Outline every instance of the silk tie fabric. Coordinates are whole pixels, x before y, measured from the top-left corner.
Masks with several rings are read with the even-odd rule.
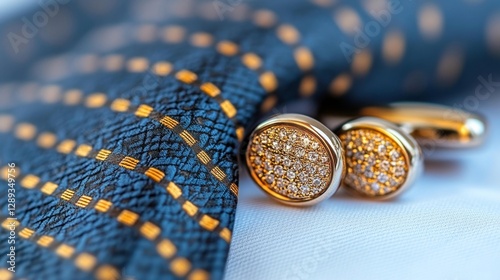
[[[441,98],[459,88],[470,86],[473,91],[478,85],[490,82],[500,52],[498,3],[494,1],[441,1],[427,2],[401,1],[266,1],[53,1],[31,7],[3,22],[1,82],[0,157],[3,178],[1,190],[2,250],[0,278],[53,279],[222,279],[234,222],[238,185],[237,153],[246,131],[259,115],[289,101],[301,99],[320,101],[327,95],[333,97],[333,102],[379,103],[403,99]],[[15,274],[8,270],[11,251],[7,243],[12,229],[15,233]],[[9,199],[10,189],[15,189],[15,202]],[[477,98],[483,97],[488,87],[484,85]],[[15,204],[15,210],[9,209],[8,204]]]

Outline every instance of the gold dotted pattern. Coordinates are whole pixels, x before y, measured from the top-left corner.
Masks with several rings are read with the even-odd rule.
[[[418,25],[421,32],[424,38],[431,40],[436,39],[441,36],[442,31],[443,27],[443,17],[441,12],[437,5],[428,3],[423,5],[418,14]]]
[[[178,26],[168,26],[163,29],[162,37],[166,43],[177,43],[189,38],[190,43],[196,47],[206,47],[214,45],[217,51],[226,56],[233,56],[238,54],[243,57],[246,53],[241,53],[237,44],[226,40],[215,43],[212,36],[208,33],[202,32],[195,33],[190,36],[185,36],[185,28]],[[111,54],[102,58],[102,62],[96,63],[100,59],[95,55],[87,55],[82,58],[91,57],[94,65],[88,72],[98,71],[100,69],[111,72],[118,71],[124,68],[128,71],[134,73],[141,73],[150,69],[150,62],[145,57],[136,57],[125,60],[122,55],[116,54]],[[252,70],[261,72],[259,80],[262,86],[267,92],[271,92],[275,91],[278,85],[278,81],[272,72],[260,68],[261,62],[258,69],[243,64]],[[298,47],[295,53],[295,57],[298,65],[301,69],[311,68],[314,62],[310,50],[304,47]],[[283,40],[293,43],[300,38],[298,31],[291,25],[283,24],[280,28],[278,33]],[[151,72],[159,76],[166,76],[172,72],[172,64],[161,62],[151,66]],[[223,111],[229,118],[233,118],[237,112],[236,108],[228,100],[224,100],[220,103]],[[146,32],[146,37],[140,36],[135,39],[143,42],[152,41],[150,34],[156,27],[148,25],[138,26],[137,30]],[[71,96],[67,95],[64,102],[68,105],[73,105],[79,101],[80,96]],[[197,77],[193,74],[189,80],[187,76],[182,76],[182,72],[187,70],[180,70],[181,74],[179,80],[186,83],[191,83],[196,81]],[[87,107],[92,108],[100,107],[106,100],[97,99],[93,102],[88,102]],[[268,19],[276,17],[271,11],[259,11],[260,15]],[[41,100],[52,99],[49,95],[43,94]],[[256,54],[252,54],[253,57],[258,57]],[[54,102],[57,100],[53,100],[49,102]]]
[[[119,214],[115,215],[109,211],[113,206],[113,202],[103,199],[98,200],[86,195],[82,195],[76,199],[77,203],[73,203],[78,207],[85,208],[93,201],[98,201],[93,206],[95,210],[101,213],[107,213],[113,217],[119,222],[127,226],[137,228],[142,236],[156,243],[159,254],[169,259],[173,258],[172,263],[179,259],[184,260],[183,258],[175,257],[176,247],[170,240],[163,238],[157,240],[163,230],[152,222],[140,220],[140,215],[130,210],[124,209],[121,210],[115,207],[113,212]],[[92,269],[95,264],[95,259],[91,259],[91,255],[85,253],[75,258],[76,265],[81,269],[86,271]],[[219,225],[219,221],[206,214],[202,214],[199,223],[202,228],[213,231]],[[71,258],[74,254],[74,248],[65,244],[62,244],[56,248],[55,253],[64,258]],[[189,201],[185,201],[182,207],[190,217],[194,216],[198,211],[198,207]],[[72,200],[75,195],[75,191],[66,189],[59,197],[69,203],[73,204]],[[40,246],[45,247],[51,246],[54,238],[47,236],[41,236],[37,242]],[[24,228],[19,231],[19,235],[25,239],[33,238],[34,231],[28,228]],[[222,239],[228,242],[230,241],[231,233],[228,228],[223,228],[219,234]],[[178,199],[182,194],[182,190],[173,183],[168,184],[171,192],[173,188],[176,195],[173,196]],[[44,192],[45,194],[50,195],[54,193],[58,186],[48,181],[44,186],[50,185],[51,189],[50,193]],[[37,184],[39,180],[37,176],[29,174],[22,180],[35,178]],[[191,267],[190,263],[187,263],[189,268]]]
[[[12,129],[14,122],[14,120],[12,116],[6,115],[0,115],[0,132],[8,132]]]
[[[405,183],[408,172],[408,161],[405,157],[405,154],[399,144],[381,132],[369,129],[355,129],[343,133],[339,136],[344,146],[347,172],[344,182],[345,185],[363,195],[373,197],[389,195],[395,192]]]
[[[393,65],[399,63],[403,56],[405,51],[406,44],[404,36],[402,32],[398,30],[394,30],[387,33],[384,38],[383,42],[382,51],[382,55],[385,60],[388,64]]]
[[[203,48],[214,46],[218,52],[226,56],[245,55],[245,53],[240,52],[238,45],[233,42],[227,40],[223,40],[216,42],[211,34],[204,32],[196,32],[187,36],[185,27],[174,25],[170,25],[160,28],[160,36],[163,41],[167,43],[179,43],[187,40],[192,46]],[[100,62],[98,57],[94,54],[82,56],[80,60],[84,60],[80,64],[92,64],[92,67],[86,67],[85,73],[97,71],[100,69],[111,72],[118,71],[124,68],[129,72],[138,73],[147,71],[150,65],[148,60],[143,57],[135,57],[126,61],[120,54],[110,54],[104,57]],[[300,34],[295,27],[289,24],[285,24],[277,25],[277,18],[274,12],[267,10],[260,10],[256,11],[251,11],[254,24],[261,27],[270,28],[275,27],[278,37],[288,44],[296,44],[300,38]],[[155,26],[146,24],[135,27],[137,35],[135,39],[140,42],[150,42],[154,41],[157,29]],[[295,56],[298,66],[302,69],[306,69],[312,67],[313,62],[312,55],[309,49],[304,47],[296,47]],[[263,87],[268,91],[274,91],[277,87],[277,81],[268,80],[264,80]],[[171,71],[163,69],[159,71],[153,66],[153,72],[160,76],[164,76]],[[259,72],[264,72],[262,68]],[[71,73],[65,73],[66,76]]]
[[[145,167],[145,172],[136,170],[137,166],[140,164],[140,160],[129,156],[118,155],[107,149],[93,150],[90,145],[82,144],[74,151],[75,155],[80,157],[93,158],[100,161],[104,161],[114,157],[122,157],[122,159],[118,164],[120,167],[142,173],[154,181],[161,184],[165,176],[164,172],[154,167]],[[85,195],[75,199],[75,191],[67,189],[60,196],[61,199],[69,202],[76,201],[75,205],[82,208],[86,208],[93,198]],[[24,188],[31,189],[36,188],[40,183],[40,178],[34,175],[29,174],[20,179],[20,183]],[[188,215],[199,222],[200,226],[208,230],[212,231],[216,228],[211,228],[201,221],[204,219],[214,220],[218,226],[219,221],[216,219],[204,214],[199,217],[195,217],[189,213],[192,208],[183,208]],[[166,190],[170,193],[175,200],[182,196],[182,191],[175,183],[169,182]],[[111,202],[104,200],[99,200],[94,208],[100,212],[107,212],[112,206]],[[58,186],[51,182],[47,182],[41,187],[41,191],[49,196],[54,193]],[[217,165],[211,170],[211,174],[221,182],[228,176]],[[201,151],[197,155],[201,162],[207,162],[211,160],[210,156],[205,151]],[[185,129],[181,134],[185,141],[192,143],[196,141]],[[123,218],[118,220],[123,223],[133,225],[134,221],[125,212]],[[228,186],[230,191],[237,195],[237,185],[233,183]],[[72,147],[76,146],[76,141],[69,139],[61,141],[61,143],[72,143]],[[67,154],[72,152],[65,150],[57,150],[61,153]],[[218,228],[219,234],[224,228]],[[220,235],[226,242],[225,236]]]
[[[333,96],[341,96],[345,94],[351,87],[352,83],[352,76],[346,73],[343,73],[336,77],[331,83],[329,88],[330,92]]]
[[[238,195],[237,188],[232,187],[230,182],[226,181],[227,175],[223,170],[212,162],[210,155],[198,145],[198,140],[190,133],[186,129],[177,134],[181,137],[188,146],[192,147],[196,145],[197,157],[201,163],[205,165],[212,175],[222,183],[226,185],[233,194]],[[37,137],[36,133],[37,129],[34,125],[27,123],[22,123],[17,125],[10,125],[10,128],[15,127],[15,133],[24,135],[21,139],[28,141],[36,138],[39,146],[45,148],[51,148],[57,141],[55,134],[46,132],[42,132]],[[76,141],[70,139],[66,139],[59,142],[56,147],[57,151],[64,154],[68,154],[73,153],[78,156],[87,157],[93,150],[92,146],[85,144],[77,145]],[[139,161],[132,157],[124,157],[119,164],[123,168],[131,170],[135,169]],[[179,122],[168,116],[163,116],[158,121],[163,125],[174,132],[174,128],[178,126]],[[142,104],[135,111],[135,115],[139,117],[149,117],[153,111],[152,107]],[[106,149],[99,149],[95,155],[95,159],[101,161],[106,161],[113,152]],[[158,177],[159,173],[154,174],[150,172],[143,173],[154,180],[160,180],[164,177]],[[244,131],[242,127],[235,130],[239,139],[243,139]],[[50,134],[50,146],[45,141],[40,141],[40,137],[45,137]],[[121,103],[119,111],[124,110],[121,106],[127,103],[125,99],[117,99]],[[2,115],[1,118],[8,119],[12,122],[15,120],[9,115]],[[29,130],[29,138],[23,134],[28,134],[25,130]],[[232,106],[228,106],[225,110],[231,110]],[[110,104],[116,104],[115,100]],[[129,112],[129,108],[124,112]],[[10,132],[7,130],[1,132]]]
[[[354,35],[356,31],[362,28],[362,23],[361,19],[357,13],[351,8],[345,7],[341,7],[336,9],[333,17],[339,28],[345,33],[349,35]]]
[[[108,280],[120,279],[118,270],[112,266],[106,264],[98,265],[97,257],[87,252],[77,253],[75,247],[56,240],[54,237],[46,235],[37,235],[34,230],[30,228],[22,226],[16,221],[16,230],[21,238],[33,242],[41,247],[52,251],[57,255],[65,259],[72,259],[75,266],[81,270],[87,272],[96,271],[95,275],[97,279],[104,279],[96,273],[103,267],[107,267],[117,272],[114,278],[104,278]],[[0,218],[2,225],[8,225],[11,219],[1,216]],[[11,279],[3,276],[14,276],[0,270],[0,279]],[[6,230],[11,230],[6,226],[2,226]]]

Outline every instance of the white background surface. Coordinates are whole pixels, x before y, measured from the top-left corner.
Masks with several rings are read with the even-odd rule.
[[[485,101],[480,101],[478,110],[486,115],[490,128],[486,144],[480,148],[463,151],[451,151],[436,153],[431,157],[427,157],[425,172],[412,188],[394,201],[376,202],[354,198],[340,191],[333,198],[311,208],[295,208],[281,205],[271,200],[243,173],[241,180],[239,201],[233,238],[226,273],[226,279],[500,279],[500,96],[496,95]],[[461,104],[465,99],[458,99],[456,103]]]

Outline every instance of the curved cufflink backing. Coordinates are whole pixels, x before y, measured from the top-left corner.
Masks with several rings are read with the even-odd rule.
[[[445,106],[433,104],[416,102],[401,102],[397,103],[393,103],[383,107],[366,107],[360,110],[359,114],[363,116],[370,116],[384,119],[398,125],[402,129],[413,136],[421,145],[431,145],[440,148],[465,148],[477,146],[483,143],[487,132],[487,127],[486,122],[481,116],[461,110]]]

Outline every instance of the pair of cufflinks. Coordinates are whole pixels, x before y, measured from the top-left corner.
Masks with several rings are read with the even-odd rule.
[[[284,114],[273,117],[258,125],[251,134],[245,150],[246,163],[250,176],[260,188],[273,198],[282,203],[298,206],[310,206],[331,197],[341,185],[353,193],[371,199],[391,199],[410,187],[423,170],[423,152],[421,146],[433,148],[463,148],[476,146],[482,143],[486,132],[486,123],[480,116],[443,106],[421,103],[396,103],[385,107],[367,107],[359,112],[361,116],[345,122],[332,131],[320,122],[307,116],[296,114]]]

